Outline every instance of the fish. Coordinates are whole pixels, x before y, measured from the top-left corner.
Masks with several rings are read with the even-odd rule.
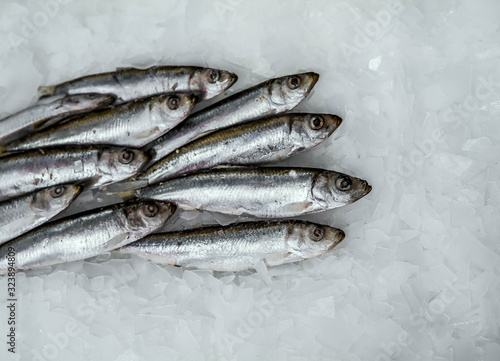
[[[51,187],[7,201],[0,203],[0,245],[45,223],[67,208],[77,197],[84,188],[79,185],[68,184]]]
[[[140,150],[131,148],[98,146],[90,147],[72,147],[31,150],[21,153],[8,154],[0,157],[0,201],[36,191],[47,187],[70,183],[85,182],[87,188],[97,188],[123,180],[133,176],[148,162],[149,158],[147,154]]]
[[[193,114],[172,130],[145,147],[151,154],[151,162],[155,162],[192,140],[206,133],[231,126],[251,120],[285,113],[297,106],[311,91],[319,78],[318,73],[308,72],[268,80],[243,91],[234,94],[229,97]]]
[[[325,140],[340,126],[342,119],[338,116],[327,114],[310,114],[289,114],[267,118],[216,131],[187,144],[154,164],[148,169],[133,179],[139,182],[145,181],[152,184],[182,175],[222,165],[244,165],[278,161],[300,152],[313,148]]]
[[[21,111],[0,120],[0,145],[3,145],[57,123],[66,118],[74,115],[89,112],[109,106],[115,101],[116,97],[111,94],[103,94],[90,93],[86,94],[62,95],[47,98]]]
[[[229,89],[237,80],[236,74],[223,70],[190,66],[155,66],[144,69],[132,68],[118,68],[114,71],[84,76],[55,85],[38,87],[38,92],[42,97],[60,94],[89,93],[111,93],[117,96],[117,104],[157,94],[178,92],[196,94],[200,100],[210,99]]]
[[[177,232],[161,233],[153,234],[120,248],[116,252],[141,256],[159,264],[179,266],[192,269],[199,269],[219,271],[238,271],[254,268],[261,260],[268,266],[274,266],[307,259],[329,252],[346,237],[342,230],[324,225],[301,221],[277,221],[275,222],[256,222],[240,223],[227,226],[216,226],[199,228]]]
[[[292,217],[320,212],[329,210],[353,203],[371,192],[372,188],[365,180],[335,171],[311,168],[263,167],[234,167],[236,168],[217,169],[173,179],[136,190],[134,195],[140,200],[149,200],[168,201],[176,204],[180,209],[189,210],[201,210],[234,215],[245,215],[263,218],[275,218]]]
[[[145,98],[75,118],[24,138],[5,146],[6,151],[17,151],[47,147],[70,145],[90,145],[99,144],[136,147],[141,147],[167,132],[180,122],[186,118],[195,104],[195,96],[190,94],[174,94],[170,95],[162,95]]]
[[[36,269],[62,263],[86,259],[123,246],[145,236],[163,226],[175,211],[175,206],[168,203],[158,202],[135,202],[130,204],[124,203],[93,210],[75,215],[43,225],[0,246],[0,273],[6,273],[12,271]],[[10,262],[8,257],[13,257],[14,261]]]

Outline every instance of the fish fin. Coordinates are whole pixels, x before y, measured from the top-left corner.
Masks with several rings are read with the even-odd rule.
[[[38,89],[39,94],[40,92],[40,97],[45,97],[54,95],[55,91],[55,86],[39,86]]]
[[[11,155],[17,152],[14,151],[11,151],[6,147],[0,147],[0,158],[6,157]]]
[[[134,183],[130,182],[124,183],[125,189],[121,187],[115,190],[115,191],[111,190],[106,192],[107,195],[113,195],[117,196],[121,198],[125,201],[131,200],[137,196],[137,187],[134,186]],[[119,189],[122,188],[121,190]]]
[[[240,165],[225,164],[221,164],[210,168],[211,169],[232,169],[251,168],[251,167]]]
[[[125,71],[134,70],[138,68],[130,67],[117,67],[116,70],[116,72],[120,72]]]
[[[66,118],[68,118],[68,116],[60,115],[62,116],[57,116],[41,120],[35,123],[34,122],[33,129],[36,130],[40,130],[44,128],[48,127],[57,123],[58,123]]]
[[[284,211],[287,213],[295,213],[304,214],[304,212],[308,210],[313,204],[312,202],[299,202],[297,203],[289,204],[284,207]]]
[[[274,266],[283,264],[285,260],[291,256],[293,256],[292,255],[291,251],[286,253],[282,253],[276,254],[278,253],[272,253],[268,254],[264,257],[264,261],[267,266]]]
[[[161,134],[160,130],[158,127],[154,127],[156,128],[150,130],[146,130],[138,134],[134,137],[138,139],[149,138],[153,135],[156,135]]]
[[[108,241],[106,243],[106,248],[105,252],[113,250],[121,247],[128,243],[129,242],[123,242],[129,238],[129,233],[123,233],[125,234],[120,234],[112,238]]]
[[[128,189],[128,190],[116,192],[106,192],[107,195],[115,195],[121,198],[125,201],[127,201],[132,199],[136,197],[135,189]]]

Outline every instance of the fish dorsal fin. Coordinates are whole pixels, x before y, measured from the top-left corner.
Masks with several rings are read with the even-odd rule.
[[[240,165],[225,164],[221,164],[210,168],[211,169],[247,169],[251,168],[251,167]]]

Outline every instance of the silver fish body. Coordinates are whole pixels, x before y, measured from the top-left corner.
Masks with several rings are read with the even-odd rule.
[[[0,200],[6,199],[29,193],[48,187],[63,184],[74,183],[82,181],[92,182],[92,188],[96,188],[126,179],[136,174],[147,162],[149,158],[145,153],[139,150],[119,147],[82,147],[52,148],[44,150],[33,150],[22,153],[11,154],[0,157]]]
[[[45,223],[68,207],[82,191],[83,187],[76,185],[61,185],[44,189],[40,191],[0,203],[0,245]]]
[[[0,120],[0,144],[7,144],[7,143],[49,126],[55,124],[65,118],[78,114],[88,112],[108,106],[116,99],[114,95],[108,94],[84,94],[66,95],[51,97],[39,102],[28,108]]]
[[[137,198],[145,200],[153,200],[168,201],[176,204],[179,208],[188,210],[195,209],[235,215],[249,215],[262,218],[272,218],[291,217],[329,210],[352,203],[366,195],[371,191],[372,187],[364,180],[338,172],[311,168],[238,168],[218,169],[169,180],[155,185],[137,190]]]
[[[173,205],[157,202],[137,203],[116,205],[68,217],[42,226],[5,244],[0,247],[0,273],[6,273],[9,268],[8,260],[9,254],[15,253],[15,261],[14,270],[27,270],[89,258],[125,245],[143,237],[163,226],[176,209]]]
[[[162,135],[174,127],[188,116],[195,103],[195,95],[185,94],[176,94],[172,95],[160,95],[142,99],[72,119],[62,124],[58,124],[40,132],[36,133],[5,146],[8,151],[16,151],[46,147],[70,145],[86,145],[101,144],[122,146],[141,147]]]
[[[254,121],[211,133],[188,144],[171,153],[156,163],[136,178],[137,181],[147,180],[149,185],[184,174],[187,174],[221,165],[247,165],[281,160],[299,152],[315,147],[329,137],[338,127],[343,120],[337,116],[326,114],[285,114],[285,115]]]
[[[213,270],[218,271],[239,271],[254,267],[262,260],[268,267],[307,259],[328,252],[343,240],[345,236],[341,230],[327,226],[301,221],[283,221],[279,222],[261,222],[236,224],[223,227],[218,226],[194,229],[178,232],[154,234],[132,243],[116,251],[123,253],[139,255],[161,264],[181,266],[188,268]]]
[[[192,140],[208,132],[245,122],[250,120],[284,113],[294,108],[309,94],[319,78],[318,74],[310,72],[272,79],[237,93],[198,112],[191,115],[183,122],[166,134],[156,140],[148,147],[152,155],[152,161],[157,161]]]
[[[233,85],[237,78],[235,74],[222,70],[208,68],[184,66],[155,66],[146,69],[128,68],[119,68],[115,71],[84,76],[57,85],[39,87],[38,91],[43,96],[58,94],[68,94],[93,92],[98,93],[112,93],[118,97],[118,102],[124,102],[157,94],[178,92],[195,94],[202,100],[209,99],[223,92]]]

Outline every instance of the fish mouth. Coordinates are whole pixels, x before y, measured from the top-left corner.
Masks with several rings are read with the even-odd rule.
[[[227,86],[226,90],[230,88],[238,80],[238,76],[234,73],[228,72],[229,76],[228,86]]]
[[[320,76],[318,73],[312,72],[308,74],[310,74],[312,78],[311,84],[309,88],[309,91],[313,90],[312,89],[318,81]]]
[[[336,229],[336,238],[337,238],[328,249],[327,251],[331,251],[334,248],[345,239],[345,232],[340,229]]]
[[[191,112],[194,107],[198,102],[199,101],[199,97],[195,94],[190,94],[188,97],[187,101],[189,104],[188,115]]]
[[[337,128],[342,124],[343,120],[340,116],[338,116],[334,115],[333,117],[336,123],[336,128]]]
[[[101,107],[103,107],[111,105],[117,100],[117,96],[113,94],[106,94],[106,98],[102,100],[101,101],[99,105]]]
[[[71,202],[72,202],[81,194],[84,189],[84,186],[80,184],[75,184],[71,186],[74,188],[74,193],[72,197],[71,198]]]
[[[353,193],[352,199],[351,199],[345,204],[351,204],[359,200],[367,195],[371,192],[372,188],[372,186],[367,183],[369,182],[363,181],[365,185],[364,184],[364,189],[361,189]]]

